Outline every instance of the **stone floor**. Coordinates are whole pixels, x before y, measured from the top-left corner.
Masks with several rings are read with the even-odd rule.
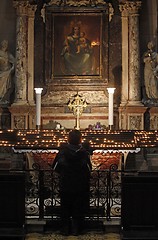
[[[120,234],[116,233],[112,233],[94,232],[90,232],[82,235],[76,236],[66,236],[66,237],[61,235],[57,232],[52,232],[54,233],[47,233],[43,234],[35,233],[31,233],[27,234],[26,238],[24,239],[29,240],[62,240],[79,240],[77,239],[84,240],[120,240]]]
[[[65,240],[79,240],[77,239],[84,240],[121,240],[120,231],[120,220],[118,219],[114,219],[110,221],[105,220],[102,224],[102,222],[93,222],[89,226],[88,221],[86,226],[85,233],[81,235],[77,236],[71,236],[73,235],[67,236],[62,236],[60,233],[60,228],[58,224],[60,223],[56,222],[54,222],[53,225],[51,223],[44,227],[40,226],[41,222],[41,221],[26,222],[28,223],[27,232],[29,233],[27,234],[25,239],[28,240]],[[42,222],[43,225],[45,223],[43,222]]]

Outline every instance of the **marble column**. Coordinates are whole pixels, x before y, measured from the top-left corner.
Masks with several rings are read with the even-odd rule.
[[[28,101],[29,105],[34,105],[34,22],[36,6],[34,5],[30,5],[28,8],[28,89],[27,87],[28,93]]]
[[[16,52],[16,60],[17,64],[16,69],[16,81],[15,98],[15,102],[16,104],[20,104],[29,103],[29,105],[33,105],[34,103],[34,19],[36,7],[35,5],[30,5],[28,1],[25,1],[21,0],[21,1],[14,0],[13,4],[17,11],[17,22],[16,31],[17,35]]]
[[[122,20],[122,88],[121,101],[121,105],[123,106],[127,104],[128,100],[128,88],[129,76],[128,71],[129,71],[128,54],[128,20],[128,10],[126,5],[125,4],[121,4],[123,5],[120,5],[120,8]]]
[[[144,129],[144,116],[146,109],[143,105],[141,101],[141,89],[140,66],[140,60],[139,37],[139,10],[141,6],[142,1],[130,1],[124,0],[119,6],[121,12],[122,20],[122,95],[121,102],[119,110],[119,129]]]
[[[22,129],[20,128],[26,129],[35,127],[35,111],[34,104],[35,106],[34,97],[34,18],[36,7],[35,5],[30,5],[28,0],[13,0],[13,5],[16,10],[16,51],[16,57],[15,80],[15,98],[14,102],[9,109],[11,113],[11,128],[14,129]]]
[[[141,102],[141,91],[140,70],[140,66],[139,45],[139,20],[138,16],[139,16],[138,12],[141,6],[141,1],[134,2],[130,1],[129,1],[122,4],[120,5],[120,9],[122,16],[122,94],[121,105],[125,105],[126,104],[133,106],[134,105],[138,106],[142,105]]]

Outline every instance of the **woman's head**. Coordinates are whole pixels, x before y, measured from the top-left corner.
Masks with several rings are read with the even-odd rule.
[[[78,130],[71,130],[69,133],[68,137],[68,141],[70,144],[77,145],[81,143],[82,136],[80,131]]]
[[[72,34],[78,35],[79,37],[80,33],[80,27],[78,26],[74,26],[72,30]]]

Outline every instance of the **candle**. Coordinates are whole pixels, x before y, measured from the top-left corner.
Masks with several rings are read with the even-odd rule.
[[[116,88],[107,88],[109,95],[109,101],[108,114],[109,126],[111,127],[113,124],[113,96],[115,89]]]
[[[35,88],[36,96],[36,125],[37,129],[40,128],[41,122],[41,95],[43,88]]]

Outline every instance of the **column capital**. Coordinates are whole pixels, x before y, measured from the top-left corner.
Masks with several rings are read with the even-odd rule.
[[[119,4],[119,7],[122,17],[126,17],[130,15],[136,15],[140,14],[138,12],[141,7],[142,3],[141,1],[135,1],[137,2],[130,1],[126,1],[128,2],[123,2]]]
[[[32,16],[30,15],[34,16],[35,11],[37,7],[36,5],[31,5],[28,0],[13,0],[13,4],[14,8],[16,8],[18,16],[19,15],[27,15]]]

